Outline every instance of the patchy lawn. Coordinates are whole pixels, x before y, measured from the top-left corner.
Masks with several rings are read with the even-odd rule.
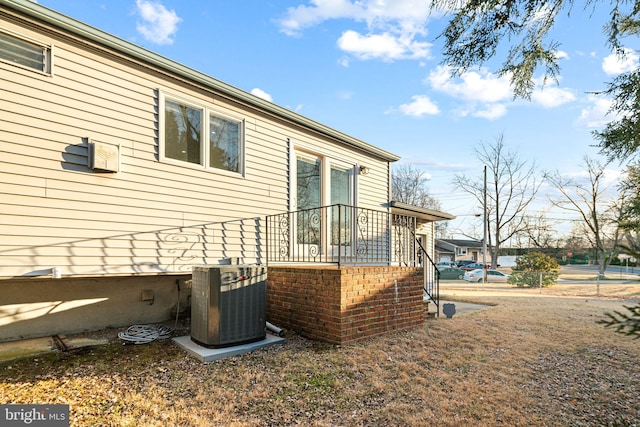
[[[491,308],[469,314],[427,320],[423,327],[344,347],[325,345],[289,333],[286,344],[203,365],[169,340],[136,346],[124,346],[115,336],[117,331],[101,331],[102,336],[111,338],[110,344],[68,353],[53,353],[0,364],[0,403],[63,403],[71,405],[71,425],[129,426],[276,425],[355,426],[408,425],[559,426],[640,425],[640,342],[620,335],[596,323],[605,313],[639,301],[640,284],[602,285],[598,297],[592,285],[560,285],[544,290],[515,289],[505,285],[483,288],[465,283],[444,285],[445,298],[490,304]]]

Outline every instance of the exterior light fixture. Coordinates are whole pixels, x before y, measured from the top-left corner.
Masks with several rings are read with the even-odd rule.
[[[369,172],[369,168],[365,166],[360,166],[359,169],[359,174],[362,175],[367,175]]]

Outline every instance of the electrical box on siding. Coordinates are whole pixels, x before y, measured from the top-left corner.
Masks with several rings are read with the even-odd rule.
[[[117,145],[91,141],[88,144],[88,167],[93,170],[99,172],[118,172],[120,167],[120,147]]]

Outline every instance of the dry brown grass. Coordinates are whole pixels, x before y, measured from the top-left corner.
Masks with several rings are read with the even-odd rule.
[[[111,344],[68,354],[52,354],[0,364],[0,403],[69,403],[73,425],[129,426],[294,425],[340,426],[422,425],[549,426],[640,425],[640,341],[619,335],[595,322],[608,312],[640,299],[640,284],[603,285],[598,297],[593,285],[560,285],[543,291],[496,286],[445,284],[446,299],[473,301],[492,305],[488,309],[453,317],[428,320],[422,328],[378,338],[343,348],[310,341],[291,334],[285,344],[209,364],[201,364],[168,340],[140,346],[124,346],[115,339]],[[112,337],[116,331],[104,331]]]

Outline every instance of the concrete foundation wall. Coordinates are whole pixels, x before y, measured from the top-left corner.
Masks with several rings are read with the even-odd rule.
[[[52,335],[60,333],[72,333],[145,323],[155,323],[172,318],[172,312],[178,301],[178,289],[175,281],[180,280],[181,292],[181,305],[188,303],[190,290],[185,282],[190,279],[191,275],[179,276],[150,276],[111,278],[91,278],[14,280],[1,282],[0,315],[0,341],[9,341],[27,338]]]

